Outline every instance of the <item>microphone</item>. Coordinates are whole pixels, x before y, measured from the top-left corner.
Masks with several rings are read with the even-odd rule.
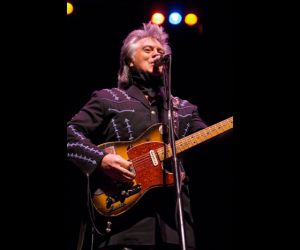
[[[158,67],[168,62],[170,54],[165,54],[167,55],[161,55],[156,59],[153,61],[154,65],[154,67]]]

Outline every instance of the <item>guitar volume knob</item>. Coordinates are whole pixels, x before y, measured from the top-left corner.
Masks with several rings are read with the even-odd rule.
[[[124,196],[129,196],[129,192],[124,190],[122,192],[121,190],[121,195]]]
[[[109,197],[106,199],[106,208],[110,208],[111,206],[115,201],[113,198]]]

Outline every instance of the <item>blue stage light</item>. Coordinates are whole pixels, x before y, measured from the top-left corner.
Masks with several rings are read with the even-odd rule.
[[[176,12],[172,12],[169,16],[169,17],[168,19],[170,23],[174,25],[178,25],[182,20],[182,17],[180,13]]]

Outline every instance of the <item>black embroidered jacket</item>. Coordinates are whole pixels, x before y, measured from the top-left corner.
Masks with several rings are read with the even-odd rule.
[[[84,173],[93,173],[96,168],[100,165],[102,160],[106,153],[95,146],[105,142],[124,141],[133,140],[140,136],[147,128],[154,124],[164,122],[166,125],[166,110],[162,106],[159,101],[148,101],[141,90],[132,84],[126,91],[116,88],[99,90],[94,92],[90,100],[84,106],[71,120],[68,124],[68,137],[67,150],[68,158],[81,168]],[[157,241],[161,241],[175,244],[179,243],[177,228],[175,218],[176,199],[173,189],[154,189],[143,198],[143,202],[140,202],[123,215],[113,219],[112,224],[112,230],[109,237],[100,237],[95,244],[100,246],[117,245],[156,245]],[[207,126],[199,116],[196,106],[187,101],[173,96],[174,116],[174,121],[177,138],[181,138]],[[190,207],[188,189],[187,185],[183,185],[182,190],[182,200],[185,217],[187,240],[187,244],[190,248],[195,246],[195,240],[192,227],[193,218]],[[104,230],[105,230],[105,222],[96,223]]]

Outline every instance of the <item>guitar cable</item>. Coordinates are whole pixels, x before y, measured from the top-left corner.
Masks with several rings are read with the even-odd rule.
[[[93,234],[94,236],[94,231],[101,236],[106,236],[111,230],[111,225],[112,225],[111,221],[108,220],[107,222],[106,233],[104,233],[100,232],[100,231],[95,224],[95,216],[94,211],[91,206],[92,202],[92,197],[90,187],[89,175],[87,172],[87,206],[89,214],[89,217],[92,224],[92,236]],[[93,236],[92,237],[92,243],[90,244],[93,244]]]

